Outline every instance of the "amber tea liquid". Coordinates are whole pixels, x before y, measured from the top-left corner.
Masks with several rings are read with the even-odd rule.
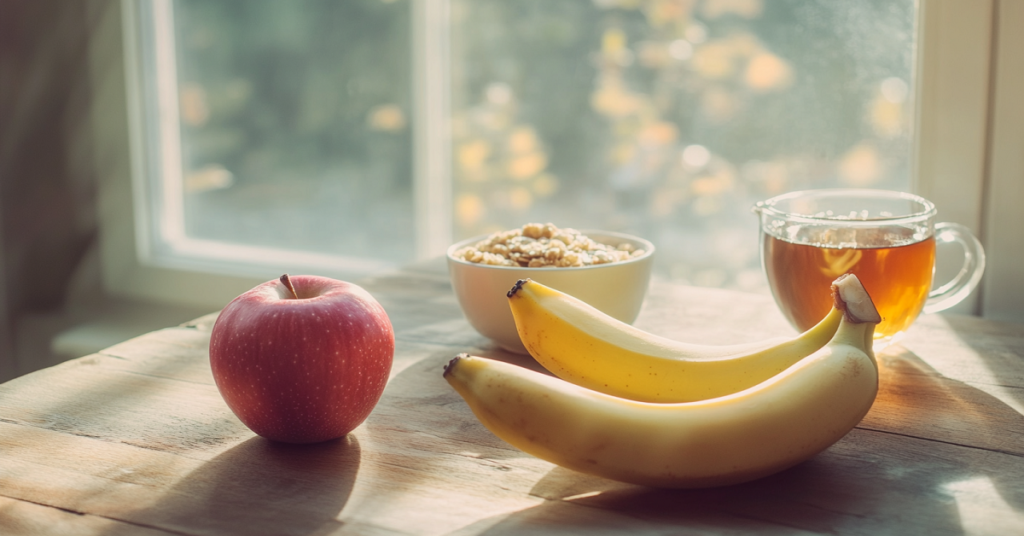
[[[814,227],[790,231],[786,240],[763,232],[763,260],[767,276],[776,301],[783,313],[798,330],[803,331],[813,326],[830,311],[832,304],[830,289],[832,281],[846,273],[854,273],[866,288],[882,318],[875,331],[875,338],[887,338],[906,330],[922,310],[931,287],[935,254],[935,238],[915,236],[913,230],[902,227],[885,227],[873,229],[825,229]]]

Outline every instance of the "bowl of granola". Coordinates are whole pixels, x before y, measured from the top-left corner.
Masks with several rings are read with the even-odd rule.
[[[624,322],[632,323],[639,313],[648,288],[655,248],[649,241],[630,235],[606,231],[559,228],[552,224],[531,223],[519,228],[464,240],[450,246],[447,252],[449,273],[456,296],[466,318],[475,330],[507,350],[518,353],[527,353],[518,335],[506,295],[518,280],[529,278],[571,295]]]

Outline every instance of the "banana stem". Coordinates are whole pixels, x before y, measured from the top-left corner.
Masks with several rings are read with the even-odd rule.
[[[875,324],[880,322],[881,318],[870,296],[855,274],[847,273],[834,280],[831,289],[835,308],[843,311],[847,320],[856,323],[865,322]]]
[[[865,322],[853,322],[844,318],[829,345],[843,344],[855,347],[863,350],[874,362],[873,343],[873,336],[875,327],[875,323]]]
[[[861,349],[870,359],[877,369],[877,362],[873,350],[873,337],[875,326],[882,320],[869,294],[857,277],[851,273],[842,275],[834,281],[831,287],[835,308],[843,311],[844,315],[836,334],[830,344],[847,344]]]

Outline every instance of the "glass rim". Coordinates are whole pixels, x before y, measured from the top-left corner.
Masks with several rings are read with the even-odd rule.
[[[875,225],[880,222],[897,223],[926,221],[936,216],[937,210],[934,204],[921,196],[907,192],[888,190],[845,188],[827,188],[795,191],[779,195],[756,203],[752,210],[760,214],[764,214],[791,221],[806,223],[816,223],[840,224],[853,226],[864,225]],[[838,198],[843,196],[870,199],[905,200],[920,204],[921,210],[899,215],[854,219],[846,215],[833,215],[805,214],[780,210],[776,205],[782,202],[802,197]]]

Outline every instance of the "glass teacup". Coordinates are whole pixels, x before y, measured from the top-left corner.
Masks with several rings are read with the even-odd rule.
[[[953,223],[935,223],[936,210],[934,204],[919,196],[902,192],[854,189],[825,189],[791,192],[759,203],[753,208],[760,218],[762,263],[775,299],[782,312],[796,329],[804,331],[822,319],[831,308],[830,284],[833,280],[846,273],[857,274],[883,317],[875,332],[876,348],[899,339],[921,312],[932,313],[949,308],[966,298],[977,285],[984,271],[985,257],[981,244],[966,227]],[[937,243],[958,242],[964,250],[964,266],[952,281],[932,290]]]

